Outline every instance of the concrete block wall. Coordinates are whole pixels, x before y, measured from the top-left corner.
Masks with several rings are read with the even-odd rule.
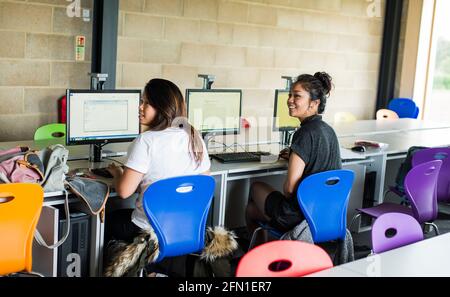
[[[341,111],[353,112],[358,119],[370,119],[374,113],[383,27],[384,1],[379,1],[382,14],[378,17],[370,17],[367,11],[371,3],[364,0],[120,0],[118,45],[117,86],[123,88],[142,88],[149,79],[159,77],[173,80],[184,92],[186,88],[200,88],[203,84],[196,74],[205,73],[217,75],[213,87],[243,89],[243,116],[249,119],[254,128],[250,133],[260,141],[278,139],[278,134],[270,134],[271,118],[273,114],[274,90],[286,86],[281,76],[328,71],[334,79],[335,88],[329,101],[325,115],[325,120],[332,121],[335,113]]]
[[[0,56],[0,141],[10,141],[32,139],[36,129],[44,124],[57,122],[57,101],[65,92],[66,88],[89,88],[89,79],[86,73],[90,72],[92,20],[87,22],[77,17],[72,18],[67,15],[66,9],[69,2],[65,0],[26,0],[14,1],[0,0]],[[77,35],[86,35],[85,61],[81,62],[75,61],[75,44]],[[82,8],[93,9],[91,0],[81,0]]]
[[[280,76],[327,71],[333,76],[335,86],[324,118],[331,121],[337,111],[350,111],[360,119],[369,119],[374,111],[383,24],[383,15],[372,17],[366,13],[371,2],[364,0],[120,0],[117,75],[117,88],[142,88],[149,79],[159,77],[170,79],[182,89],[199,87],[203,84],[197,77],[198,73],[216,74],[215,88],[238,88],[243,90],[243,116],[249,119],[254,128],[258,124],[262,130],[255,132],[261,141],[272,122],[258,118],[270,119],[273,113],[274,90],[286,86]],[[89,88],[87,73],[90,69],[91,22],[85,22],[80,18],[69,18],[66,14],[67,0],[0,0],[0,73],[0,141],[31,139],[36,128],[57,119],[56,101],[67,88]],[[76,62],[74,57],[75,35],[87,35],[86,62]],[[91,0],[82,0],[83,7],[90,7]],[[383,14],[384,1],[380,1],[381,9]]]

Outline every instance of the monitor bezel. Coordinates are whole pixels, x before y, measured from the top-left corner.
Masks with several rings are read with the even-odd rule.
[[[96,90],[74,89],[66,89],[66,145],[75,145],[98,144],[103,144],[105,145],[109,143],[113,143],[130,142],[134,140],[141,132],[141,126],[139,122],[139,133],[134,137],[119,138],[92,140],[70,140],[70,98],[69,94],[72,93],[126,93],[138,93],[140,102],[142,94],[141,90],[136,89],[124,90]],[[138,113],[135,115],[138,116]]]
[[[186,89],[185,97],[187,112],[187,117],[189,121],[189,119],[188,114],[189,116],[189,93],[197,93],[201,92],[208,93],[217,93],[221,92],[238,93],[240,94],[239,109],[239,125],[237,129],[229,130],[216,130],[205,132],[198,130],[202,135],[203,137],[206,135],[216,136],[217,135],[235,135],[240,134],[241,130],[242,122],[242,90],[240,89]]]
[[[275,92],[274,102],[273,117],[273,124],[272,129],[273,127],[273,132],[279,132],[279,131],[283,132],[294,131],[298,129],[300,125],[296,127],[277,127],[276,124],[277,111],[278,101],[278,94],[281,92],[285,92],[289,93],[290,91],[291,90],[281,89],[276,89]]]

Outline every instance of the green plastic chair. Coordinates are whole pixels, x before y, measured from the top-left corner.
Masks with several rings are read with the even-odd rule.
[[[34,135],[34,139],[35,141],[39,140],[43,140],[58,139],[65,137],[66,133],[66,124],[60,123],[53,123],[55,124],[50,124],[39,127],[36,131]]]

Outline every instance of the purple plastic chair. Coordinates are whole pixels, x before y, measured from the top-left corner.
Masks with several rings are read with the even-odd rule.
[[[437,189],[437,181],[442,162],[441,160],[435,160],[414,167],[410,170],[405,178],[404,184],[406,195],[411,204],[411,208],[407,207],[403,205],[386,202],[373,207],[367,208],[355,209],[359,212],[353,217],[351,225],[352,227],[354,221],[363,214],[369,215],[374,218],[377,218],[386,213],[402,213],[412,216],[421,224],[429,225],[433,227],[437,235],[439,235],[439,231],[437,226],[433,222],[437,217],[437,201],[436,197]]]
[[[442,160],[443,162],[439,175],[437,185],[437,198],[438,202],[443,202],[450,203],[450,148],[446,148],[433,148],[421,150],[415,153],[412,160],[412,165],[416,166],[420,164],[434,160]]]
[[[386,213],[376,219],[372,227],[372,247],[373,253],[380,253],[403,246],[422,240],[423,240],[423,234],[421,226],[414,217],[401,213]]]

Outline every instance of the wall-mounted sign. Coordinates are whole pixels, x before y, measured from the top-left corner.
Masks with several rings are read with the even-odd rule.
[[[85,59],[85,45],[86,41],[85,36],[76,36],[75,56],[75,60],[78,61],[84,61]]]

